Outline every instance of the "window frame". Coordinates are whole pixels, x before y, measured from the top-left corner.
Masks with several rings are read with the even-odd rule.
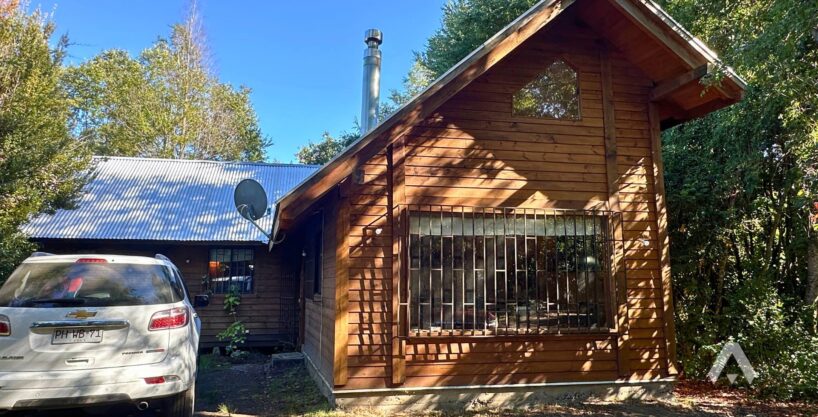
[[[302,245],[303,249],[304,265],[302,274],[304,275],[304,289],[305,293],[310,292],[304,296],[314,301],[318,301],[322,300],[324,271],[323,272],[325,242],[324,223],[325,219],[323,209],[313,214],[306,226],[306,237]],[[313,263],[309,266],[307,262]]]
[[[403,232],[400,237],[406,250],[402,251],[401,258],[404,263],[399,292],[400,317],[399,321],[402,337],[414,338],[457,337],[507,338],[512,336],[527,337],[539,337],[558,336],[562,334],[572,334],[605,336],[619,333],[616,295],[618,290],[617,277],[624,272],[624,266],[621,241],[621,213],[601,209],[597,210],[502,208],[493,208],[429,205],[408,205],[404,207]],[[516,323],[514,328],[508,326],[501,332],[497,316],[498,326],[492,331],[479,327],[475,321],[472,328],[467,328],[465,323],[461,323],[462,328],[445,328],[441,326],[424,328],[424,324],[413,323],[411,314],[416,314],[418,308],[412,294],[411,269],[411,218],[413,214],[450,213],[460,214],[461,210],[468,214],[481,215],[507,211],[521,213],[545,212],[549,213],[560,212],[568,216],[580,216],[592,214],[601,217],[606,229],[603,240],[605,253],[599,255],[599,259],[608,269],[604,271],[600,268],[594,272],[601,272],[602,277],[597,278],[602,286],[602,294],[596,294],[595,304],[599,312],[595,314],[602,324],[594,327],[589,326],[561,327],[537,326],[536,330],[530,321],[533,316],[527,319],[528,324],[523,325]],[[487,300],[483,300],[483,310],[487,308]],[[476,307],[478,299],[476,293],[473,302]],[[450,305],[457,303],[457,298],[452,298]],[[433,310],[431,315],[436,316],[439,311]],[[572,314],[578,317],[581,313],[578,311]],[[465,299],[460,299],[462,309]],[[501,282],[495,278],[495,286]],[[539,312],[536,319],[540,319]]]
[[[213,257],[213,252],[220,250],[227,250],[231,251],[231,261],[227,264],[232,264],[235,262],[248,262],[248,268],[250,272],[251,282],[249,291],[241,290],[238,292],[242,295],[251,295],[256,294],[256,248],[243,246],[210,246],[207,251],[207,272],[206,270],[207,284],[204,289],[207,294],[222,296],[229,294],[230,286],[234,284],[232,278],[229,285],[222,291],[216,291],[215,286],[212,280],[220,277],[215,277],[211,276],[210,263],[214,262]],[[232,261],[234,250],[244,250],[249,251],[251,257],[249,261]],[[223,288],[220,284],[219,289]]]
[[[583,121],[583,107],[581,80],[581,72],[577,66],[564,56],[559,55],[553,57],[549,64],[547,65],[534,76],[512,93],[509,108],[509,112],[512,119],[530,122],[543,121],[550,123],[559,123],[574,124]],[[529,85],[545,75],[549,68],[559,60],[576,73],[576,87],[577,113],[576,117],[564,118],[560,118],[548,116],[531,116],[515,114],[515,106],[514,99],[517,94]]]

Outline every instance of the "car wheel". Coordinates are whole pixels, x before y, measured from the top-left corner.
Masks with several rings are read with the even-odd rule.
[[[172,397],[167,398],[163,404],[162,415],[166,417],[193,417],[195,398],[195,382],[189,389]]]

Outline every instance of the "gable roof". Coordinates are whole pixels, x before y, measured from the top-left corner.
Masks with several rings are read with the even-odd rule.
[[[650,0],[542,0],[489,39],[371,130],[277,201],[272,233],[274,237],[282,224],[294,220],[317,199],[354,172],[355,168],[396,140],[400,134],[433,112],[446,101],[492,67],[526,40],[540,31],[570,7],[584,7],[586,10],[599,5],[611,6],[679,62],[685,69],[671,78],[655,79],[656,84],[673,85],[671,92],[694,83],[698,85],[699,79],[717,68],[724,76],[721,85],[715,87],[714,99],[707,103],[698,103],[696,108],[680,117],[693,118],[733,103],[741,98],[747,84],[731,68],[722,64],[715,53],[684,29],[657,5]],[[678,113],[685,111],[670,103],[677,113],[664,118],[678,120]]]
[[[40,215],[21,229],[33,239],[97,239],[169,241],[267,242],[265,235],[237,213],[233,203],[233,189],[242,179],[251,178],[261,183],[272,202],[319,168],[312,165],[278,164],[157,159],[116,157],[94,157],[96,167],[93,178],[85,187],[75,210],[59,210],[53,215]],[[257,222],[267,231],[272,227],[272,216],[266,216]]]

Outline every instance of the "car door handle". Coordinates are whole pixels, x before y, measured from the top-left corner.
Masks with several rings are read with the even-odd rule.
[[[131,324],[126,320],[92,320],[88,321],[84,320],[60,320],[58,321],[40,321],[32,323],[30,327],[31,331],[37,333],[46,333],[58,328],[91,328],[109,330],[114,330],[128,328]]]

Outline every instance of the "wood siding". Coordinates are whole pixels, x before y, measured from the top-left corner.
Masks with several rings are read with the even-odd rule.
[[[339,220],[337,210],[338,206],[334,198],[325,198],[326,204],[321,204],[323,215],[322,235],[323,239],[322,250],[322,275],[321,294],[312,294],[313,285],[310,278],[302,277],[304,300],[304,319],[302,351],[328,384],[332,384],[333,378],[335,318],[336,295],[335,290],[336,282],[335,277],[336,227]],[[302,224],[302,230],[309,227]],[[306,257],[303,262],[311,262]]]
[[[384,388],[404,380],[402,386],[425,386],[523,383],[654,378],[668,374],[665,320],[672,320],[662,299],[668,282],[662,282],[654,174],[648,106],[652,82],[615,49],[606,54],[600,36],[567,20],[556,23],[521,46],[419,124],[408,130],[392,147],[393,168],[385,149],[360,167],[362,183],[353,186],[350,194],[349,273],[348,378],[341,389]],[[409,337],[403,350],[393,345],[393,275],[401,272],[391,263],[400,255],[393,255],[395,235],[388,200],[391,194],[395,204],[432,204],[495,207],[617,209],[611,206],[615,200],[622,212],[623,266],[616,289],[620,296],[618,333],[546,335],[529,337]],[[557,58],[562,59],[578,70],[582,118],[576,121],[518,118],[511,115],[512,95]],[[606,118],[603,82],[609,70],[610,114]],[[402,361],[393,361],[393,352],[402,352]],[[393,379],[392,369],[405,374]],[[403,177],[394,181],[395,171]],[[604,56],[611,56],[605,67]]]
[[[242,302],[239,308],[239,318],[250,332],[247,338],[247,346],[272,346],[293,344],[295,340],[298,309],[297,304],[297,274],[293,271],[288,272],[288,265],[282,249],[269,253],[266,245],[256,244],[248,246],[225,243],[215,243],[206,245],[116,241],[40,241],[41,250],[54,253],[91,253],[132,255],[152,257],[158,253],[168,256],[179,269],[192,296],[202,293],[202,277],[206,275],[210,248],[254,247],[255,283],[254,293],[242,294]],[[223,308],[224,295],[212,294],[209,307],[196,309],[202,320],[202,331],[201,346],[206,347],[225,344],[216,339],[216,335],[232,323],[232,318],[225,314]]]

